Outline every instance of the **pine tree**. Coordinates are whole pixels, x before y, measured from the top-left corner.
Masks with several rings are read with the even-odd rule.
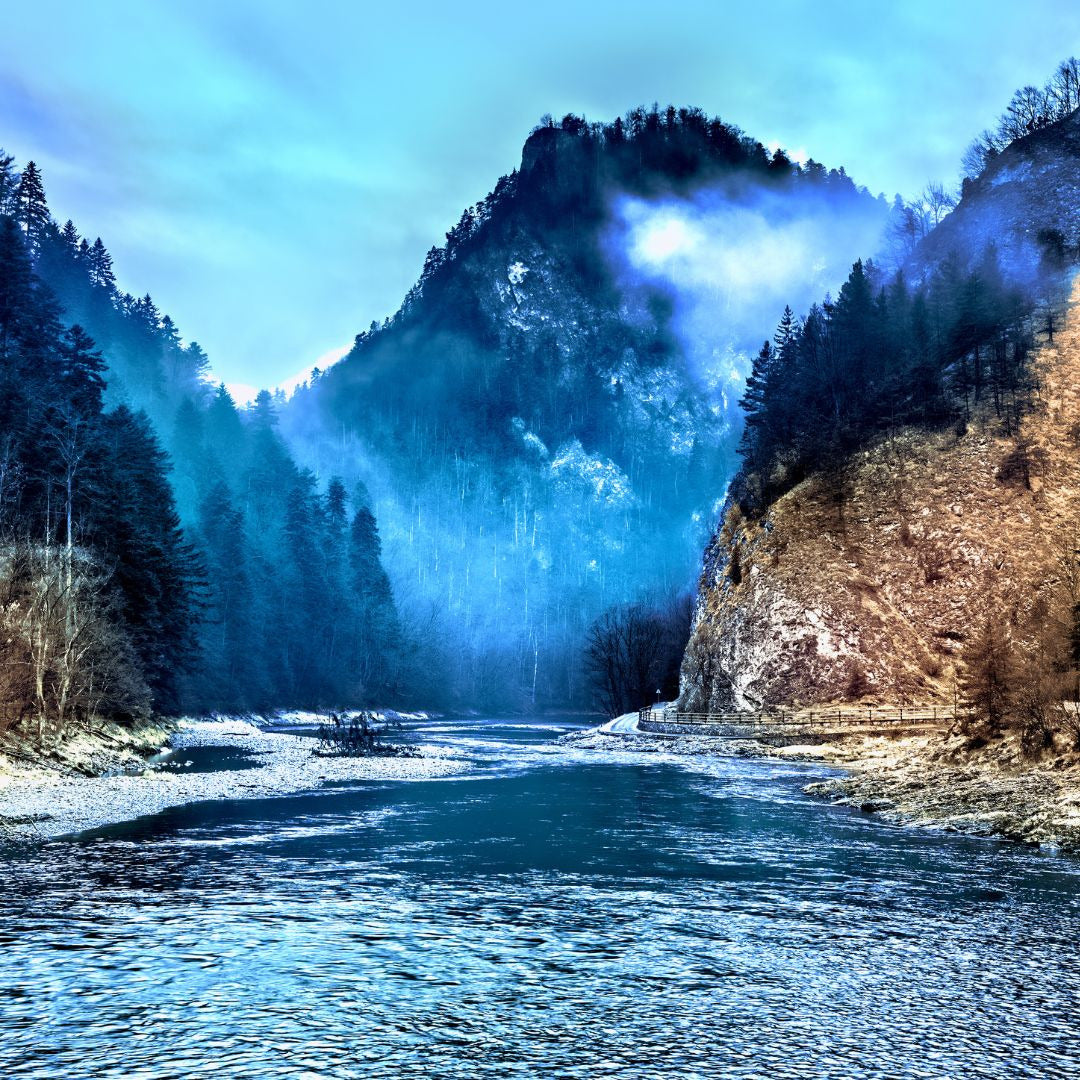
[[[88,258],[90,273],[90,279],[93,285],[111,294],[115,291],[116,285],[111,256],[99,236],[89,249]]]
[[[136,301],[133,307],[133,313],[147,335],[157,342],[161,329],[161,316],[151,296],[147,293],[143,297]]]
[[[998,732],[1004,725],[1017,690],[1017,661],[1014,643],[996,605],[988,604],[986,612],[962,650],[963,673],[957,683],[968,714],[968,726],[983,725],[992,732]]]
[[[178,329],[170,316],[167,313],[160,318],[160,336],[162,341],[166,348],[170,348],[178,350],[182,347],[181,337]]]
[[[72,221],[68,218],[60,233],[60,237],[69,256],[73,259],[79,258],[79,251],[80,239],[77,230]]]
[[[23,230],[31,253],[37,253],[50,220],[41,174],[34,162],[29,160],[22,173],[15,193],[16,217]]]
[[[189,376],[193,382],[201,383],[210,370],[210,362],[208,356],[196,341],[191,341],[185,350]]]
[[[744,426],[738,449],[744,460],[747,472],[753,475],[756,491],[752,496],[748,486],[746,493],[748,503],[757,503],[767,485],[768,477],[762,474],[767,471],[772,437],[768,421],[767,405],[769,396],[775,388],[770,388],[770,382],[774,377],[776,354],[767,339],[754,360],[740,405],[744,415]]]
[[[225,385],[219,384],[207,409],[205,426],[207,440],[216,450],[218,455],[223,462],[236,462],[241,457],[246,441],[246,435],[240,415]]]
[[[747,378],[744,393],[739,403],[744,415],[746,424],[751,428],[762,423],[769,381],[774,367],[775,352],[767,339],[753,361],[751,373]]]
[[[252,426],[255,430],[268,430],[276,427],[278,422],[277,409],[273,397],[269,391],[264,389],[259,391],[251,408]]]
[[[95,415],[101,412],[107,365],[92,339],[79,324],[75,324],[66,331],[62,338],[59,352],[62,365],[60,380],[63,393],[82,413]]]
[[[201,700],[223,708],[248,708],[267,697],[266,673],[263,667],[264,650],[259,647],[254,619],[254,605],[248,568],[249,554],[245,538],[243,516],[234,505],[227,483],[219,481],[210,489],[199,510],[200,533],[208,567],[207,609],[202,636],[204,667],[196,682]]]
[[[374,516],[366,505],[362,505],[355,514],[350,531],[349,556],[354,594],[358,601],[355,666],[364,686],[371,692],[387,685],[393,678],[393,657],[398,646],[400,631],[390,583],[381,562],[381,542]]]
[[[773,339],[777,354],[783,357],[786,351],[790,349],[797,335],[798,323],[790,306],[786,304],[784,310]]]
[[[183,533],[168,478],[169,461],[155,438],[148,418],[122,406],[105,418],[100,476],[96,479],[94,501],[85,508],[95,544],[116,559],[115,580],[121,596],[121,608],[158,709],[173,711],[178,705],[179,674],[193,662],[196,648],[195,634],[205,570]]]
[[[6,153],[0,147],[0,216],[13,216],[16,210],[15,195],[18,184],[18,174],[14,166],[14,158]]]
[[[329,482],[326,495],[326,518],[327,534],[332,546],[343,552],[347,522],[347,507],[348,499],[345,487],[340,478],[335,476]]]
[[[14,371],[6,362],[15,355],[19,346],[29,334],[33,323],[32,311],[34,291],[32,270],[26,247],[18,227],[11,217],[0,218],[0,358],[4,373],[14,375]]]

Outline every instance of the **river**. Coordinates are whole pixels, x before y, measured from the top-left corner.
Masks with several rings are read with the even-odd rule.
[[[1063,1077],[1080,1075],[1080,863],[1027,849],[927,831],[890,827],[865,814],[814,802],[800,791],[823,767],[737,758],[691,759],[567,750],[553,740],[572,725],[474,720],[427,723],[423,736],[464,748],[475,763],[470,773],[438,780],[351,784],[283,798],[193,805],[26,851],[3,852],[0,909],[0,1077],[78,1078],[565,1077]]]

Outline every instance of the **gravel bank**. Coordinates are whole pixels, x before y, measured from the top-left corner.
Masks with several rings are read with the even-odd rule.
[[[978,750],[971,750],[959,736],[936,735],[898,740],[877,739],[819,748],[828,752],[808,755],[846,768],[849,775],[808,786],[807,793],[877,814],[895,824],[920,826],[1019,842],[1069,854],[1080,854],[1080,760],[1076,753],[1059,750],[1035,760],[1023,757],[1015,739],[1007,735]]]
[[[464,772],[469,763],[441,746],[421,746],[422,757],[345,758],[314,756],[312,741],[292,735],[264,731],[242,719],[195,720],[180,720],[168,743],[182,761],[184,749],[200,747],[226,747],[257,756],[259,767],[215,772],[175,772],[152,769],[112,776],[74,776],[53,770],[9,764],[0,777],[0,828],[11,837],[48,840],[162,811],[170,807],[199,801],[270,797],[315,789],[327,781],[424,779]]]
[[[558,743],[580,749],[592,749],[610,752],[662,753],[696,756],[703,755],[726,756],[760,756],[769,749],[754,740],[720,740],[711,736],[686,734],[676,735],[645,733],[634,734],[617,732],[603,732],[599,727],[570,733],[559,738]]]

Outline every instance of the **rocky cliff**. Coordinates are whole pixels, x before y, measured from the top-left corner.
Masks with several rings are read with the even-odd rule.
[[[683,702],[716,707],[845,700],[952,701],[962,649],[974,629],[993,612],[1023,652],[1036,649],[1039,628],[1062,601],[1063,563],[1076,548],[1080,508],[1080,284],[1073,287],[1066,326],[1048,342],[1046,331],[1031,364],[1034,394],[1017,432],[1007,436],[992,410],[981,411],[966,425],[935,432],[911,428],[882,437],[841,466],[838,476],[813,475],[773,503],[760,520],[747,520],[730,505],[706,553],[696,624],[682,670]]]
[[[930,269],[954,251],[964,256],[979,254],[992,242],[1014,275],[1033,274],[1048,254],[1061,258],[1080,249],[1080,112],[1075,112],[1061,120],[1014,142],[994,157],[978,178],[965,180],[961,202],[924,241],[915,261],[919,270]]]

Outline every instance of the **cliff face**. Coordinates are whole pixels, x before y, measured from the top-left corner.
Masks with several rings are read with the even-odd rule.
[[[814,475],[775,502],[761,521],[746,521],[732,505],[706,552],[697,620],[681,673],[684,704],[717,707],[862,699],[888,702],[952,700],[960,648],[988,610],[1001,611],[1021,649],[1033,649],[1039,626],[1062,599],[1062,549],[1076,548],[1080,511],[1080,285],[1073,286],[1067,325],[1033,357],[1034,399],[1017,435],[1006,437],[992,411],[975,416],[964,433],[905,429],[857,454],[832,476]]]

